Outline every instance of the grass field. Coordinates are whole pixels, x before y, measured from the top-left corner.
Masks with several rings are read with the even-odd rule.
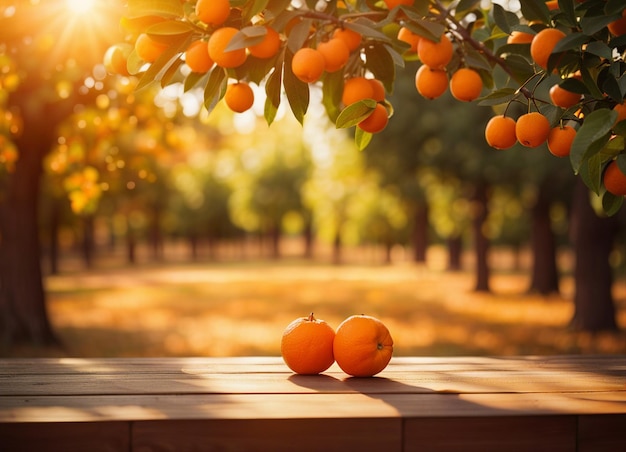
[[[570,331],[566,327],[572,315],[573,282],[567,277],[562,280],[562,295],[549,297],[527,295],[528,275],[512,272],[494,273],[491,281],[493,294],[473,293],[473,272],[448,273],[440,269],[405,262],[392,265],[349,265],[339,266],[288,259],[274,262],[236,262],[156,265],[69,272],[46,279],[52,323],[66,346],[63,350],[13,350],[11,355],[68,356],[211,356],[278,355],[282,330],[292,319],[312,312],[335,327],[350,314],[363,313],[379,317],[389,327],[395,342],[394,355],[426,355],[431,356],[590,353],[626,353],[626,285],[622,282],[614,286],[621,332],[592,335]]]

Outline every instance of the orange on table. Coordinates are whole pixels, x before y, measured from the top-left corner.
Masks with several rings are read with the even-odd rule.
[[[425,38],[420,39],[417,48],[419,59],[425,64],[434,69],[442,69],[451,61],[454,50],[452,43],[446,34],[443,34],[440,38],[439,43]]]
[[[224,98],[226,104],[233,112],[241,113],[251,108],[254,102],[254,94],[252,88],[246,82],[236,82],[228,85]]]
[[[560,107],[565,108],[569,108],[579,103],[582,97],[580,94],[569,91],[563,88],[557,84],[555,84],[550,88],[549,93],[550,98],[553,104]]]
[[[339,70],[345,66],[350,56],[350,51],[344,40],[337,38],[332,38],[329,40],[318,44],[317,49],[322,55],[324,57],[325,65],[324,67],[326,71],[331,73]]]
[[[230,14],[230,4],[228,0],[198,0],[195,7],[195,12],[199,20],[214,27],[222,25],[226,21]]]
[[[279,33],[271,27],[265,25],[266,33],[262,41],[257,44],[248,47],[250,54],[255,57],[263,59],[270,58],[278,53],[281,43],[281,41]]]
[[[406,43],[410,45],[409,51],[414,52],[412,53],[417,53],[418,45],[421,37],[406,27],[401,27],[398,32],[397,39]]]
[[[547,68],[549,58],[553,50],[559,41],[567,35],[560,30],[555,28],[545,28],[536,34],[533,38],[530,48],[531,56],[535,63],[544,69]]]
[[[214,31],[211,35],[208,42],[208,53],[212,60],[219,66],[225,68],[234,68],[240,66],[246,61],[247,57],[246,48],[241,48],[230,51],[225,50],[234,36],[240,31],[236,28],[232,27],[223,27]]]
[[[453,97],[460,101],[470,102],[478,98],[482,92],[483,86],[482,79],[477,71],[469,68],[459,68],[452,76],[450,80],[450,90]]]
[[[420,95],[431,100],[439,97],[448,89],[449,83],[447,72],[443,70],[433,69],[424,64],[416,71],[415,82],[416,88]]]
[[[626,174],[623,173],[614,159],[607,166],[604,172],[603,177],[603,182],[605,187],[607,191],[617,196],[626,196]]]
[[[374,88],[369,79],[361,76],[356,76],[345,81],[342,94],[342,103],[346,106],[350,105],[360,100],[370,98],[374,98]]]
[[[337,28],[333,33],[333,38],[342,39],[346,44],[348,48],[351,52],[357,49],[360,45],[362,41],[362,35],[355,31],[348,28]]]
[[[167,45],[157,41],[152,38],[146,33],[141,33],[138,37],[135,43],[135,48],[136,52],[140,59],[146,62],[151,63],[153,62],[167,49]]]
[[[485,138],[488,144],[493,148],[501,150],[511,148],[517,141],[517,137],[515,131],[516,127],[516,123],[513,118],[502,115],[498,115],[491,118],[487,124],[485,130]]]
[[[213,60],[210,57],[208,51],[208,42],[201,40],[197,40],[190,44],[185,53],[185,62],[193,72],[200,73],[205,73],[209,71],[214,64]]]
[[[545,116],[538,112],[529,112],[519,117],[516,122],[516,136],[519,142],[524,146],[532,148],[536,147],[544,143],[548,137],[551,129],[549,120]]]
[[[335,331],[324,320],[316,319],[312,313],[307,317],[302,317],[294,320],[284,330],[281,341],[281,355],[287,366],[296,373],[311,375],[320,373],[328,369],[334,363],[333,346]]]
[[[305,47],[298,50],[294,55],[292,61],[292,71],[298,79],[306,83],[314,83],[321,77],[325,69],[325,60],[322,54],[316,49]]]
[[[576,129],[570,126],[558,126],[551,129],[547,141],[547,145],[550,152],[557,157],[564,157],[569,156],[574,139],[576,136]]]
[[[339,326],[336,331],[333,348],[336,362],[345,373],[357,377],[369,377],[381,372],[388,364],[393,354],[393,340],[387,327],[377,318],[365,315],[354,315],[344,320]]]
[[[359,128],[366,132],[372,133],[372,134],[381,132],[387,125],[389,120],[388,116],[388,112],[385,106],[377,102],[375,109],[371,112],[369,116],[357,124]]]

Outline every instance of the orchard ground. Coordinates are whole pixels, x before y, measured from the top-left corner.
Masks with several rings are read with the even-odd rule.
[[[289,322],[312,311],[335,328],[349,315],[363,313],[379,317],[389,328],[395,341],[394,356],[513,355],[544,355],[590,353],[626,353],[626,284],[622,273],[614,287],[621,332],[592,334],[571,331],[566,327],[572,314],[573,280],[566,274],[561,281],[561,294],[547,297],[525,293],[529,283],[529,257],[524,254],[517,260],[511,252],[494,250],[491,256],[493,270],[491,294],[473,292],[474,277],[471,256],[466,256],[464,271],[445,272],[445,251],[432,246],[426,265],[413,264],[404,250],[395,250],[393,264],[381,265],[382,251],[373,247],[345,252],[346,264],[334,266],[326,257],[307,260],[291,255],[279,260],[266,260],[249,253],[245,261],[226,256],[215,262],[205,260],[195,263],[167,259],[165,263],[121,264],[119,256],[100,260],[94,270],[82,270],[77,262],[63,261],[62,274],[45,277],[51,320],[64,345],[63,349],[24,349],[0,350],[3,356],[62,356],[85,357],[148,356],[216,356],[279,355],[281,332]],[[560,261],[561,268],[571,269],[571,258],[565,254]]]

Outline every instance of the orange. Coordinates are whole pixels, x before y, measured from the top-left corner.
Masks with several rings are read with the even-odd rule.
[[[330,40],[320,43],[317,48],[324,58],[325,63],[324,67],[327,72],[336,72],[345,66],[350,56],[350,51],[344,40],[337,38],[331,38]]]
[[[512,147],[517,141],[516,132],[515,134],[516,122],[512,118],[499,115],[490,119],[485,128],[485,138],[488,144],[493,148],[502,150]]]
[[[626,34],[626,8],[622,13],[622,18],[616,20],[608,24],[608,28],[611,33],[615,36],[621,36]]]
[[[450,40],[444,33],[441,37],[439,42],[435,42],[425,38],[419,40],[417,49],[420,60],[425,64],[434,69],[443,69],[452,59],[454,49]]]
[[[272,28],[266,25],[266,33],[262,41],[248,48],[249,51],[252,56],[263,59],[270,58],[277,54],[280,48],[281,42],[280,36],[278,32]]]
[[[251,108],[254,102],[254,94],[250,86],[244,82],[239,82],[237,83],[229,84],[225,94],[224,99],[228,107],[234,112],[241,113]]]
[[[615,125],[621,121],[626,119],[626,103],[621,103],[623,104],[616,104],[613,108],[613,110],[618,112],[618,115],[616,120],[614,124]]]
[[[346,44],[350,52],[355,51],[360,45],[362,41],[362,36],[357,32],[353,30],[346,28],[337,28],[333,33],[333,38],[342,39]]]
[[[384,105],[378,103],[375,108],[369,116],[360,122],[356,125],[361,129],[366,132],[373,133],[379,133],[387,126],[388,122],[388,112]]]
[[[531,43],[534,36],[533,34],[524,32],[517,31],[513,31],[507,38],[507,44],[524,44]]]
[[[519,117],[516,123],[516,137],[521,144],[527,147],[533,148],[538,146],[545,142],[547,139],[551,129],[549,120],[545,116],[538,112],[530,112]]]
[[[128,44],[117,44],[108,48],[104,56],[104,63],[106,68],[109,73],[125,76],[130,76],[127,66],[127,61],[130,50]]]
[[[530,48],[531,56],[535,63],[544,69],[547,68],[549,58],[554,48],[560,40],[566,36],[565,33],[558,29],[554,28],[546,28],[537,33],[533,38]]]
[[[355,77],[345,80],[342,96],[342,101],[345,106],[350,105],[360,100],[370,98],[374,98],[374,88],[370,80],[364,77]]]
[[[202,73],[208,72],[214,64],[213,60],[210,57],[208,51],[208,44],[206,41],[198,40],[193,42],[192,42],[185,52],[185,62],[193,72]]]
[[[232,68],[240,66],[244,63],[247,57],[246,51],[245,47],[230,51],[225,51],[233,37],[237,34],[239,30],[233,27],[223,27],[216,30],[210,37],[208,43],[208,53],[212,60],[219,66],[225,68]]]
[[[415,0],[383,0],[386,5],[388,9],[392,9],[397,6],[403,5],[407,5],[408,6],[413,4]]]
[[[571,149],[572,143],[576,135],[576,129],[570,126],[563,126],[565,127],[556,126],[550,132],[547,141],[547,145],[550,152],[557,157],[564,157],[569,156]]]
[[[617,162],[613,160],[607,166],[604,172],[603,179],[604,185],[607,191],[617,196],[626,196],[626,174],[623,173],[617,164]]]
[[[439,70],[433,69],[426,65],[422,65],[416,72],[415,83],[417,91],[424,97],[428,99],[434,99],[439,97],[447,90],[449,83],[447,73],[443,70]]]
[[[374,79],[368,79],[371,86],[373,90],[373,94],[372,97],[376,102],[380,102],[384,101],[385,97],[385,89],[383,84],[380,80]]]
[[[300,49],[294,54],[292,62],[292,71],[297,78],[306,83],[312,83],[317,81],[323,74],[325,67],[325,59],[321,52],[315,49],[306,47]]]
[[[555,10],[559,9],[558,0],[549,0],[545,2],[549,10]]]
[[[382,371],[390,361],[393,351],[393,341],[388,329],[379,319],[365,315],[354,315],[344,320],[337,329],[333,347],[335,359],[342,370],[350,375],[358,377],[370,377]]]
[[[450,82],[450,90],[453,97],[460,101],[470,102],[478,98],[482,92],[483,84],[482,79],[477,71],[469,68],[459,68],[452,76]]]
[[[414,33],[406,27],[401,27],[398,32],[397,39],[406,43],[410,45],[409,52],[417,53],[418,44],[421,38],[420,36]]]
[[[569,108],[575,105],[580,102],[582,96],[581,95],[564,89],[557,84],[554,84],[550,89],[549,93],[552,103],[557,106],[564,108]]]
[[[230,5],[228,0],[198,0],[195,7],[195,12],[199,19],[201,21],[214,27],[220,26],[226,21],[230,14]]]
[[[136,52],[140,59],[146,62],[151,63],[153,62],[166,50],[168,46],[153,39],[148,35],[142,32],[138,37],[135,43],[135,48]]]
[[[283,333],[281,343],[281,354],[288,367],[293,371],[299,374],[318,374],[328,369],[334,363],[333,346],[335,331],[323,320],[315,319],[312,312],[308,317],[299,318],[290,323]]]

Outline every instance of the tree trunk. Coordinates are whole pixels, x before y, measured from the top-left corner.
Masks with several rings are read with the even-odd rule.
[[[93,265],[93,259],[95,246],[94,229],[94,218],[91,214],[82,218],[83,232],[82,245],[82,249],[83,261],[86,268],[90,269]]]
[[[559,293],[559,278],[556,260],[556,246],[550,216],[550,204],[549,195],[545,187],[539,188],[537,199],[531,211],[532,222],[531,227],[531,244],[533,255],[533,262],[531,280],[529,292],[535,292],[544,295],[548,295],[552,293]]]
[[[53,332],[47,313],[40,258],[41,249],[38,226],[38,207],[43,158],[50,145],[54,131],[51,119],[41,124],[35,119],[30,118],[25,110],[24,131],[15,141],[20,153],[14,172],[9,179],[6,196],[0,204],[0,280],[0,337],[5,347],[17,343],[28,343],[38,345],[57,345],[58,341]]]
[[[448,271],[460,271],[462,267],[461,261],[462,253],[462,236],[459,234],[450,236],[447,240],[448,248]]]
[[[484,182],[478,182],[475,187],[475,191],[472,200],[472,223],[473,229],[476,264],[476,280],[475,291],[482,292],[490,292],[490,286],[489,282],[490,274],[490,269],[488,261],[489,244],[489,240],[485,235],[483,230],[488,214],[488,185]]]
[[[575,188],[572,212],[571,228],[570,232],[576,259],[574,273],[575,286],[574,303],[575,310],[571,323],[571,327],[578,330],[590,331],[613,330],[617,329],[615,306],[612,294],[612,288],[613,278],[609,258],[619,226],[617,217],[599,217],[592,208],[589,198],[589,191],[582,181],[578,180]]]
[[[303,233],[304,237],[304,258],[308,259],[312,259],[314,254],[313,249],[314,239],[312,222],[309,217],[306,221]]]
[[[335,236],[333,242],[333,264],[338,265],[342,263],[342,249],[341,234],[339,228],[335,231]]]
[[[428,244],[429,210],[426,201],[417,203],[415,214],[413,232],[413,246],[414,254],[413,256],[414,262],[422,263],[426,263],[426,257]]]
[[[48,236],[49,244],[49,257],[48,255],[50,269],[50,273],[54,275],[58,274],[59,268],[59,236],[61,212],[60,200],[54,199],[50,212],[50,228]]]

